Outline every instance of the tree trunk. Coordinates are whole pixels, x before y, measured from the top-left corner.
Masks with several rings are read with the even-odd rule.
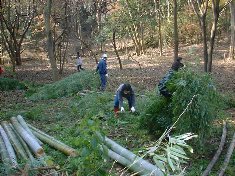
[[[55,58],[54,49],[54,45],[51,26],[50,20],[51,22],[51,12],[52,4],[52,0],[47,0],[47,7],[46,5],[44,14],[45,22],[45,27],[47,38],[47,44],[48,54],[52,70],[53,74],[53,81],[57,81],[59,77],[58,76],[58,70]]]
[[[208,51],[207,40],[207,36],[206,21],[206,17],[204,14],[200,20],[201,27],[203,42],[203,48],[204,64],[204,71],[207,72],[208,58]]]
[[[114,28],[113,31],[113,43],[112,41],[114,49],[114,50],[116,54],[119,64],[121,71],[123,69],[121,60],[116,46],[116,38],[115,40],[116,37],[115,36],[116,32]]]
[[[231,40],[229,54],[229,58],[231,59],[235,59],[235,0],[232,0],[232,2],[230,4],[231,20]]]
[[[174,6],[173,10],[174,16],[174,59],[175,61],[178,57],[178,45],[179,41],[178,36],[178,30],[177,17],[178,19],[177,14],[177,0],[174,0]]]
[[[220,0],[213,0],[212,3],[213,16],[214,18],[211,30],[210,43],[209,49],[208,52],[208,60],[207,71],[210,72],[212,71],[212,64],[213,58],[213,54],[215,39],[217,28],[218,21],[220,12],[219,5]]]
[[[158,29],[159,41],[160,55],[161,57],[163,54],[163,45],[162,38],[161,23],[161,15],[160,11],[161,13],[160,6],[160,0],[158,0],[158,16],[157,14],[158,22]]]
[[[201,31],[202,31],[203,47],[204,64],[204,71],[207,72],[208,58],[208,54],[207,37],[207,32],[206,25],[207,27],[206,21],[206,17],[208,8],[208,4],[209,0],[206,0],[205,3],[203,3],[200,1],[195,2],[194,0],[190,0],[191,3],[194,11],[198,18]]]

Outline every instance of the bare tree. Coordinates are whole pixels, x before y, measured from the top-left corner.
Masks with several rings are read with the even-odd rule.
[[[58,79],[58,70],[55,58],[54,49],[54,45],[52,33],[51,22],[51,14],[52,4],[52,0],[47,0],[47,4],[46,5],[44,14],[45,22],[45,26],[47,38],[47,44],[48,54],[52,70],[53,74],[53,81],[59,80]]]
[[[119,63],[120,69],[123,69],[121,60],[116,46],[116,31],[117,30],[113,29],[113,41],[112,42],[114,49],[115,52]]]
[[[230,4],[231,20],[231,41],[230,45],[229,58],[234,59],[235,59],[235,0],[232,0]]]
[[[154,6],[155,12],[155,16],[156,20],[158,23],[157,32],[158,30],[158,38],[159,36],[158,40],[160,52],[160,56],[162,56],[163,52],[163,44],[162,39],[161,24],[161,15],[160,4],[160,0],[154,0],[155,8]]]
[[[20,65],[22,64],[21,59],[21,50],[23,41],[25,38],[26,33],[27,33],[34,18],[36,5],[34,0],[29,0],[25,3],[21,2],[21,3],[15,1],[9,0],[8,1],[0,0],[0,17],[1,31],[3,42],[11,60],[13,67],[13,71],[15,71],[15,65]]]
[[[207,35],[207,31],[206,26],[207,26],[206,22],[206,18],[208,10],[208,6],[209,0],[201,1],[194,0],[190,0],[193,8],[199,20],[199,24],[202,32],[203,42],[204,62],[204,71],[207,72],[211,72],[212,70],[212,66],[213,54],[215,39],[217,29],[218,21],[220,14],[221,11],[228,5],[230,1],[228,1],[222,6],[220,6],[221,2],[221,0],[212,0],[212,8],[213,18],[212,25],[210,33],[209,42],[209,47],[207,44],[207,39],[208,39]]]
[[[178,36],[178,28],[177,17],[178,19],[177,14],[177,0],[174,0],[173,6],[174,5],[173,11],[174,17],[174,59],[175,61],[178,57],[178,45],[179,41]]]

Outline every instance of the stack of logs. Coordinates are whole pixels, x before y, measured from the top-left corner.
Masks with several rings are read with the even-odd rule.
[[[5,175],[12,175],[12,173],[22,172],[19,166],[17,159],[21,161],[25,161],[30,164],[31,167],[33,167],[33,163],[37,160],[42,161],[42,165],[41,170],[52,172],[54,173],[50,175],[57,175],[56,170],[55,172],[55,167],[48,167],[46,163],[43,159],[46,155],[43,148],[43,143],[47,143],[50,146],[58,150],[67,155],[72,156],[77,156],[77,151],[67,145],[48,135],[34,127],[26,123],[22,116],[18,115],[17,117],[11,117],[10,122],[6,121],[1,122],[0,129],[0,151],[2,162],[3,162]]]
[[[21,115],[16,116],[18,117],[11,117],[10,122],[6,121],[1,122],[0,127],[0,151],[1,157],[4,167],[4,175],[29,175],[26,173],[30,170],[40,170],[43,174],[48,175],[59,176],[55,166],[48,166],[45,160],[46,156],[43,146],[44,143],[56,149],[69,156],[73,156],[74,157],[78,155],[76,150],[63,143],[25,122],[25,121]],[[158,168],[147,161],[121,146],[117,143],[105,136],[102,136],[98,131],[97,135],[100,139],[103,145],[100,145],[101,151],[108,155],[112,159],[125,166],[123,171],[128,170],[134,171],[136,175],[160,176],[164,175],[162,171]],[[19,166],[17,159],[21,161],[25,161],[30,165],[26,170],[22,170]],[[42,167],[35,166],[32,164],[39,160]]]

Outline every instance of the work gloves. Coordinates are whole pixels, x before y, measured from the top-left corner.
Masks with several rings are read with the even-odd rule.
[[[130,111],[133,113],[136,111],[134,107],[131,107]],[[121,112],[125,112],[125,111],[124,107],[121,107],[120,110]]]
[[[131,112],[134,113],[135,112],[135,108],[133,107],[131,107]]]
[[[124,107],[122,107],[120,108],[121,112],[124,112],[125,111]]]

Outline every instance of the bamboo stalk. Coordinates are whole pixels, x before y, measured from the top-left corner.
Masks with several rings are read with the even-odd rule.
[[[36,137],[37,137],[42,141],[46,143],[52,147],[62,152],[67,155],[75,157],[76,155],[77,157],[77,151],[74,149],[65,144],[51,136],[49,136],[49,135],[34,127],[32,125],[28,124],[28,126],[34,131],[32,131]]]
[[[133,164],[138,165],[138,167],[144,170],[146,170],[153,175],[162,176],[164,175],[162,171],[159,168],[152,164],[140,157],[136,155],[130,151],[121,146],[107,137],[102,137],[100,133],[97,133],[98,136],[111,150],[127,159]]]
[[[22,145],[17,137],[13,131],[10,127],[8,123],[9,122],[3,121],[1,124],[9,138],[10,141],[13,146],[13,147],[20,158],[24,158],[22,159],[27,160],[30,158],[28,158],[26,153]]]
[[[5,144],[1,135],[0,136],[0,149],[1,159],[3,163],[4,167],[5,174],[8,175],[11,164],[10,163],[10,159],[8,154],[7,151]]]
[[[102,146],[101,151],[105,153],[107,153],[108,156],[112,159],[116,161],[122,165],[125,166],[136,174],[144,176],[144,175],[147,176],[159,176],[152,173],[151,173],[147,170],[141,167],[136,163],[131,162],[131,161],[115,152],[110,149],[107,148],[107,146]],[[122,175],[124,173],[123,171]]]
[[[3,141],[5,144],[7,150],[7,154],[8,153],[11,165],[13,168],[16,168],[18,164],[17,161],[16,155],[14,150],[5,131],[1,125],[0,126],[0,133],[2,137]]]
[[[30,150],[28,146],[22,138],[17,132],[11,123],[9,123],[9,126],[11,130],[12,130],[19,140],[23,147],[27,155],[31,162],[33,162],[35,159]]]
[[[207,176],[210,172],[214,165],[218,159],[222,151],[226,140],[227,130],[226,122],[224,122],[223,125],[223,132],[221,137],[221,141],[218,149],[216,152],[216,153],[211,161],[204,172],[203,172],[202,176]]]
[[[21,126],[16,117],[12,117],[11,119],[12,125],[13,125],[15,129],[18,133],[24,140],[32,151],[37,157],[44,155],[44,151],[43,149],[35,139],[30,135],[29,134],[25,129]]]
[[[223,176],[228,165],[234,149],[235,145],[235,134],[234,132],[232,140],[229,147],[226,155],[224,161],[223,166],[222,166],[218,175],[219,176]]]
[[[41,146],[44,144],[32,133],[27,124],[21,115],[19,115],[18,114],[17,119],[21,125],[32,137],[36,139]]]

